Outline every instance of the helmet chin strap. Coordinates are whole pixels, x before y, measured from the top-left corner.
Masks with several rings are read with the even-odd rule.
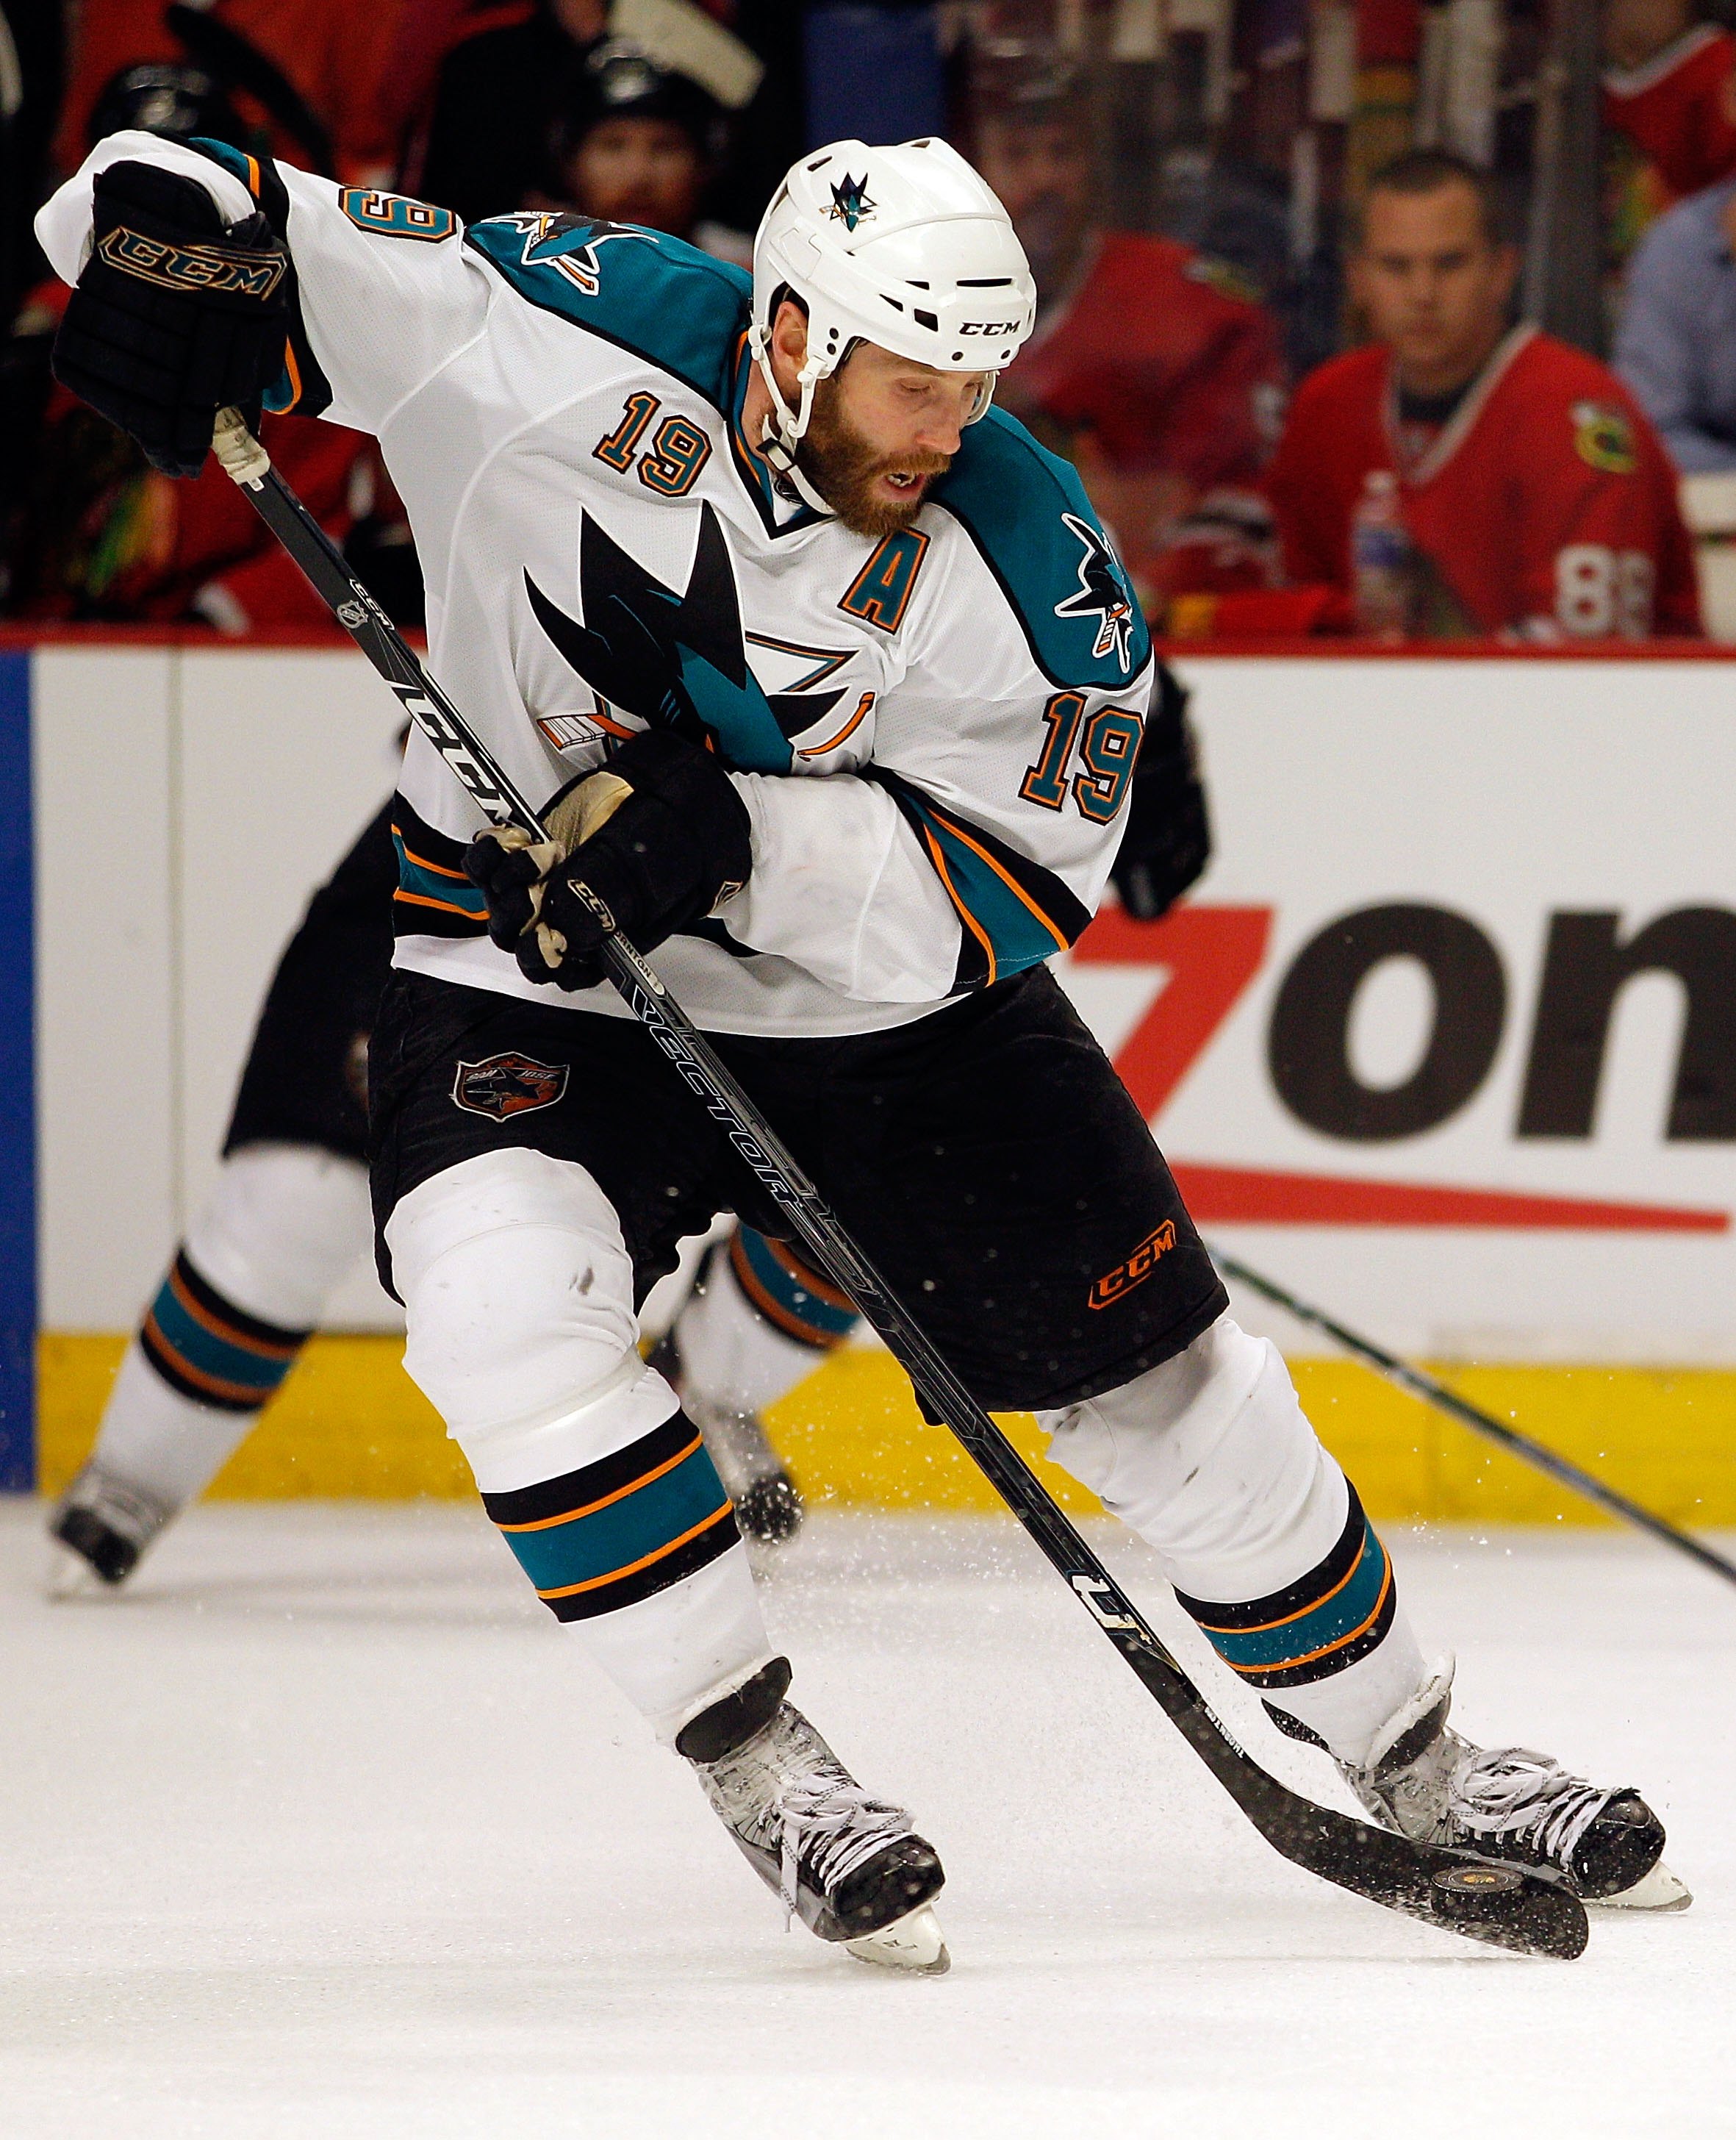
[[[764,325],[755,321],[749,330],[750,350],[771,397],[773,411],[764,420],[758,450],[812,509],[831,517],[833,509],[803,475],[797,464],[796,451],[811,420],[815,390],[826,371],[819,357],[810,355],[797,377],[801,400],[794,413],[788,408],[771,363],[769,335]]]

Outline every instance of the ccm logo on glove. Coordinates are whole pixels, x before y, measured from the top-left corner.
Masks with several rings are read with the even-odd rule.
[[[122,225],[106,231],[95,249],[102,260],[123,272],[171,290],[234,292],[260,300],[269,297],[282,278],[287,262],[281,254],[242,258],[207,246],[176,246]]]

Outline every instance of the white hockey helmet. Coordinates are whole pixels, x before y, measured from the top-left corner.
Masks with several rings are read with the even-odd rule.
[[[836,371],[856,341],[865,340],[939,371],[989,375],[973,421],[987,411],[995,375],[1012,362],[1034,326],[1037,288],[1008,212],[973,168],[943,140],[930,138],[879,149],[851,139],[812,152],[791,168],[763,218],[754,245],[752,347],[774,401],[763,447],[777,468],[794,478],[794,450],[808,426],[816,385]],[[808,312],[807,357],[798,376],[799,406],[790,411],[772,373],[768,338],[778,300],[785,292],[802,300]]]

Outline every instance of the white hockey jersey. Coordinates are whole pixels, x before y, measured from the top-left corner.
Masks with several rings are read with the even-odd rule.
[[[41,214],[37,228],[57,272],[76,279],[89,243],[91,179],[106,163],[139,158],[199,176],[231,223],[262,207],[292,259],[292,321],[283,375],[267,402],[375,434],[409,512],[426,582],[431,670],[517,784],[539,801],[605,758],[615,739],[650,724],[711,742],[729,768],[753,820],[753,877],[712,919],[655,952],[658,971],[701,1028],[738,1033],[833,1035],[903,1023],[1064,950],[1084,928],[1101,893],[1118,838],[1154,670],[1148,635],[1124,575],[1072,470],[998,410],[973,427],[912,528],[875,542],[780,493],[742,434],[750,285],[744,273],[662,234],[569,216],[521,214],[462,228],[445,210],[326,181],[226,149],[125,132],[108,138]],[[398,798],[397,964],[463,984],[625,1016],[607,986],[566,998],[530,984],[483,935],[483,903],[459,864],[482,817],[429,746],[412,735]]]

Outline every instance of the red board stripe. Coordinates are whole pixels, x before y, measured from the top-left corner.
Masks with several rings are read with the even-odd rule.
[[[1650,1205],[1486,1190],[1370,1180],[1172,1161],[1173,1172],[1191,1215],[1203,1225],[1227,1223],[1568,1230],[1713,1233],[1729,1230],[1730,1214],[1705,1208]]]

